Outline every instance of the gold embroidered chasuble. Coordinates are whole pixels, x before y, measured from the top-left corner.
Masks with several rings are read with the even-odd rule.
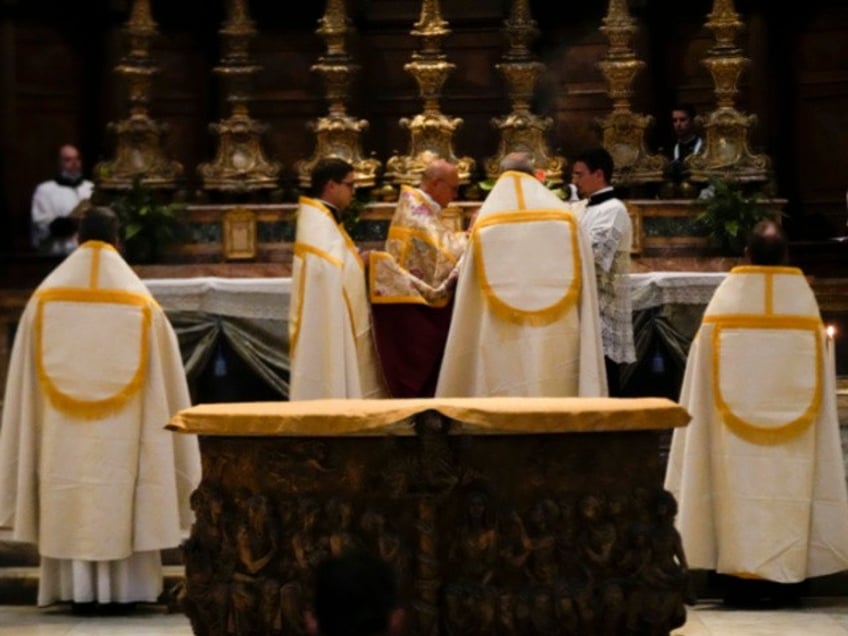
[[[423,304],[441,308],[449,302],[453,289],[450,278],[455,272],[467,244],[466,232],[452,230],[440,219],[441,207],[421,190],[407,186],[402,186],[401,194],[389,228],[385,251],[371,252],[369,274],[371,302],[380,304],[395,303]]]

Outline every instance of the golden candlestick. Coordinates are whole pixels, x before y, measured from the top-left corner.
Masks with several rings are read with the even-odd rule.
[[[426,165],[435,157],[440,157],[456,164],[460,183],[468,183],[475,166],[475,160],[469,157],[456,158],[453,148],[453,134],[464,121],[459,118],[450,118],[441,113],[439,103],[442,87],[448,75],[456,66],[447,61],[440,48],[442,39],[450,33],[447,22],[442,19],[438,0],[423,0],[420,17],[410,34],[421,39],[423,44],[420,51],[412,54],[412,61],[403,66],[417,81],[424,108],[422,112],[411,119],[403,118],[399,121],[400,125],[410,130],[411,138],[408,155],[394,155],[386,162],[386,181],[395,184],[417,184]]]
[[[148,114],[153,76],[158,73],[158,69],[152,62],[150,52],[152,42],[158,35],[156,22],[152,18],[149,0],[134,0],[124,31],[128,44],[128,51],[114,71],[124,77],[128,88],[129,116],[125,119],[107,124],[107,129],[116,135],[116,146],[114,158],[97,164],[93,170],[98,190],[123,190],[131,188],[135,179],[149,187],[159,189],[175,189],[183,174],[183,166],[176,161],[166,158],[161,146],[163,137],[167,131],[167,125],[155,122]]]
[[[223,44],[222,62],[213,71],[222,78],[231,112],[229,117],[217,123],[210,124],[210,130],[219,137],[216,156],[212,162],[200,164],[197,169],[205,190],[240,192],[277,188],[281,168],[280,163],[266,159],[261,146],[261,137],[267,129],[267,125],[259,123],[250,116],[247,105],[252,96],[252,78],[261,68],[253,64],[249,52],[250,43],[256,33],[253,23],[248,14],[245,0],[228,0],[227,5],[227,19],[220,32]]]
[[[646,64],[637,58],[629,43],[636,30],[636,26],[629,13],[626,0],[610,0],[607,14],[602,21],[603,25],[600,29],[608,38],[610,45],[607,57],[597,65],[605,77],[609,87],[609,95],[613,103],[613,112],[599,122],[603,135],[603,145],[611,154],[615,163],[614,184],[629,186],[661,181],[667,160],[663,156],[649,153],[645,141],[646,130],[654,124],[654,117],[636,114],[631,111],[632,84],[636,76]]]
[[[530,46],[539,33],[536,24],[531,15],[528,0],[514,0],[509,17],[505,22],[505,32],[509,45],[502,62],[496,66],[506,79],[512,108],[510,114],[503,118],[493,118],[492,123],[500,132],[501,136],[497,154],[484,161],[487,179],[496,179],[499,173],[499,165],[504,156],[514,151],[525,151],[532,157],[535,165],[545,173],[545,180],[553,185],[561,184],[565,158],[551,155],[545,135],[552,125],[552,118],[538,116],[531,112],[530,105],[538,78],[545,67],[531,55]]]
[[[311,158],[297,162],[295,166],[300,186],[305,189],[310,185],[312,169],[321,158],[331,156],[342,158],[354,166],[354,177],[357,187],[374,186],[381,164],[377,159],[363,157],[360,135],[370,125],[366,119],[355,119],[347,114],[345,103],[349,95],[353,74],[359,70],[359,66],[353,64],[346,50],[346,37],[350,28],[344,0],[328,0],[326,12],[319,22],[317,33],[326,41],[327,51],[310,69],[322,75],[329,104],[329,114],[308,125],[317,134],[316,148]]]
[[[763,154],[752,154],[748,142],[750,130],[756,122],[756,116],[739,112],[734,105],[738,92],[737,85],[743,71],[750,61],[744,57],[735,42],[738,33],[744,26],[735,10],[733,0],[716,0],[705,24],[715,35],[716,41],[703,62],[714,79],[717,108],[705,117],[705,144],[701,153],[687,157],[685,162],[689,167],[692,182],[705,182],[711,179],[750,183],[768,183],[767,190],[772,189],[771,159]]]

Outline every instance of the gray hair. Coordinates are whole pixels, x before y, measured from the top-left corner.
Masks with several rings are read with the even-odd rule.
[[[523,151],[513,151],[504,156],[501,160],[499,166],[500,172],[513,171],[523,172],[531,175],[535,175],[534,161],[529,152]]]

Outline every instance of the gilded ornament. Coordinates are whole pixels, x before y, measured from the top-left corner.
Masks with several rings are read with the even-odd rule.
[[[450,34],[447,22],[442,19],[438,0],[423,0],[419,21],[414,24],[411,34],[422,41],[421,49],[412,55],[412,59],[403,69],[412,74],[419,86],[419,93],[423,101],[423,112],[411,118],[402,118],[398,123],[410,131],[410,146],[407,155],[393,155],[386,163],[386,180],[396,186],[403,184],[416,185],[420,182],[421,174],[428,163],[438,156],[456,164],[460,183],[467,184],[477,164],[471,157],[456,157],[453,147],[453,135],[462,123],[462,119],[448,117],[441,112],[439,103],[443,84],[455,65],[447,61],[441,50],[441,40]]]
[[[158,73],[158,68],[153,65],[150,54],[151,45],[158,33],[156,24],[152,17],[149,0],[134,0],[124,32],[129,50],[114,71],[124,78],[128,89],[129,115],[126,119],[109,123],[107,127],[117,138],[114,158],[97,164],[93,170],[98,189],[109,190],[130,190],[136,180],[145,186],[158,189],[175,189],[183,177],[183,168],[180,163],[166,157],[162,148],[162,140],[167,132],[167,126],[152,119],[148,112],[153,77]]]

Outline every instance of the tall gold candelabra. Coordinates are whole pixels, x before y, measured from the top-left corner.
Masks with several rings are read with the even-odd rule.
[[[619,185],[635,185],[661,181],[666,160],[663,156],[649,153],[645,143],[645,132],[655,122],[652,116],[636,114],[631,111],[632,84],[636,76],[646,64],[637,58],[630,45],[631,39],[637,28],[629,13],[626,0],[610,0],[607,14],[600,29],[607,37],[610,43],[607,57],[598,64],[608,83],[610,97],[613,103],[612,113],[599,122],[603,132],[603,146],[611,153],[615,165],[614,182]]]
[[[750,129],[756,122],[756,116],[741,113],[734,106],[739,78],[749,61],[735,44],[737,34],[744,26],[735,10],[733,0],[715,0],[712,10],[705,25],[714,33],[716,41],[703,62],[714,79],[717,108],[707,115],[705,123],[705,142],[703,152],[686,158],[693,182],[705,182],[712,179],[751,183],[765,183],[771,181],[771,160],[764,154],[754,154],[750,151],[748,141]]]
[[[363,158],[360,135],[370,124],[364,119],[355,119],[347,114],[345,105],[352,82],[352,75],[360,69],[354,65],[346,51],[346,38],[349,28],[344,0],[328,0],[325,14],[319,22],[317,33],[326,41],[327,51],[310,70],[322,74],[329,104],[329,114],[310,124],[317,137],[316,147],[313,156],[307,160],[298,161],[295,166],[300,185],[303,189],[310,185],[312,169],[321,158],[331,156],[342,158],[354,166],[354,177],[357,186],[374,186],[381,163],[374,158]]]
[[[183,173],[183,166],[176,161],[166,158],[161,147],[162,136],[167,132],[167,126],[151,119],[148,112],[153,77],[159,70],[152,62],[150,52],[152,42],[158,34],[156,24],[152,17],[149,0],[134,0],[129,18],[124,30],[129,44],[127,52],[115,71],[124,78],[128,87],[129,115],[126,119],[108,123],[108,129],[116,135],[115,157],[97,164],[93,170],[98,189],[113,190],[129,189],[137,178],[146,186],[159,189],[175,189]]]
[[[499,172],[499,165],[504,156],[513,151],[524,151],[531,155],[537,167],[545,172],[546,180],[553,184],[562,184],[562,173],[565,161],[563,157],[551,155],[545,136],[552,124],[551,118],[540,117],[531,112],[530,104],[538,78],[544,67],[530,52],[530,46],[538,34],[536,23],[532,18],[528,0],[514,0],[509,17],[505,22],[505,31],[509,45],[502,62],[496,66],[506,79],[512,110],[506,117],[493,119],[492,123],[501,133],[497,155],[486,160],[485,167],[487,178],[495,179]]]
[[[410,129],[411,139],[408,155],[393,155],[386,163],[386,180],[395,184],[417,184],[426,165],[436,156],[457,164],[460,183],[467,183],[475,166],[475,160],[469,157],[456,158],[453,148],[453,134],[462,123],[461,118],[450,118],[441,113],[439,103],[442,87],[448,75],[456,67],[447,61],[440,47],[442,39],[450,33],[447,22],[442,19],[438,0],[423,0],[420,17],[410,34],[421,39],[423,44],[420,52],[413,53],[412,61],[403,66],[405,70],[413,75],[419,86],[420,96],[424,99],[423,112],[412,119],[402,118],[399,122],[401,126]]]
[[[261,137],[268,127],[251,118],[247,105],[252,95],[251,79],[261,68],[252,63],[249,52],[249,45],[256,33],[253,23],[248,14],[245,0],[227,0],[227,20],[220,31],[224,50],[221,62],[214,70],[222,79],[231,109],[229,118],[210,125],[210,130],[219,137],[216,156],[212,162],[198,165],[198,173],[202,180],[204,189],[235,192],[253,191],[276,188],[281,167],[279,163],[266,159],[261,144]]]

